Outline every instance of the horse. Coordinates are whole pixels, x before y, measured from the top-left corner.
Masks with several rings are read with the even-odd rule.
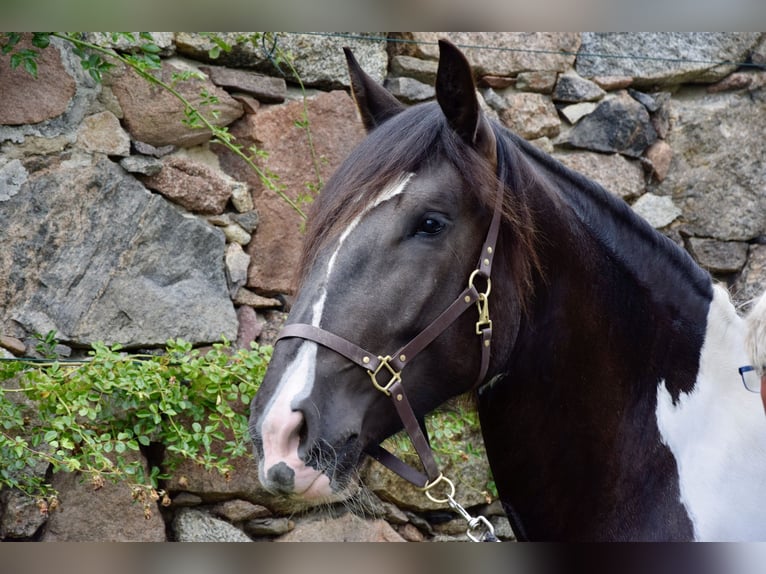
[[[752,320],[738,315],[727,292],[678,245],[641,219],[625,202],[487,117],[481,110],[470,65],[458,48],[442,39],[436,82],[436,100],[406,107],[369,77],[346,49],[352,94],[368,134],[329,179],[312,208],[299,274],[299,289],[263,381],[251,405],[250,430],[261,483],[271,492],[306,500],[329,500],[355,488],[360,464],[384,439],[405,427],[417,434],[424,415],[451,398],[468,392],[474,394],[487,455],[502,505],[519,541],[580,541],[766,540],[766,418],[757,395],[744,388],[737,369],[752,362],[745,337],[766,318],[766,303]]]

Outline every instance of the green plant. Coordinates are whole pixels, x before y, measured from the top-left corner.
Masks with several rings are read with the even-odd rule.
[[[34,337],[38,342],[35,347],[35,349],[44,359],[53,359],[57,358],[56,348],[58,341],[56,336],[57,334],[55,330],[50,330],[45,335],[35,334]]]
[[[182,460],[191,460],[205,468],[225,474],[232,471],[231,460],[248,452],[247,406],[263,378],[271,353],[271,347],[252,345],[250,350],[233,351],[227,343],[217,344],[205,355],[183,340],[171,340],[162,355],[123,354],[119,346],[94,345],[90,360],[79,362],[30,363],[20,360],[0,362],[0,485],[16,488],[49,504],[55,500],[55,494],[43,476],[27,471],[41,464],[52,466],[53,471],[79,471],[98,488],[106,480],[125,481],[132,485],[134,496],[150,511],[150,502],[165,495],[158,489],[161,480],[166,479]],[[139,458],[125,456],[153,444],[165,446],[165,460],[150,466],[147,473]]]

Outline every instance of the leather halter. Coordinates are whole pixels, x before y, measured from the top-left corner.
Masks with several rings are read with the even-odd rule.
[[[491,287],[491,270],[495,253],[501,219],[503,198],[503,184],[499,183],[492,219],[475,269],[470,275],[467,288],[459,294],[452,304],[416,336],[392,355],[376,355],[343,338],[317,326],[300,323],[286,325],[279,334],[277,341],[288,338],[300,338],[314,342],[334,351],[366,370],[376,388],[390,397],[418,454],[425,470],[425,474],[409,466],[379,445],[370,446],[366,452],[398,475],[425,491],[429,498],[436,501],[428,491],[444,479],[436,464],[426,436],[407,398],[401,377],[402,371],[412,360],[475,303],[479,311],[479,319],[476,324],[476,334],[480,337],[482,354],[480,370],[473,388],[481,384],[486,376],[489,366],[492,331],[492,322],[489,318],[488,299]],[[474,283],[478,277],[486,281],[486,292],[480,292]],[[380,375],[389,377],[383,383],[379,379]]]

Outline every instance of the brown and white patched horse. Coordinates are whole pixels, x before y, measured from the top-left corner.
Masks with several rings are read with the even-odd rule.
[[[352,486],[365,453],[402,427],[402,419],[387,392],[391,383],[401,386],[417,419],[458,394],[475,391],[488,457],[502,503],[520,540],[766,540],[766,419],[758,395],[745,389],[737,369],[752,362],[746,343],[747,320],[738,316],[726,292],[679,247],[642,220],[625,203],[481,114],[469,64],[457,48],[442,40],[435,101],[406,108],[365,74],[347,51],[353,93],[368,134],[327,183],[314,206],[305,242],[299,291],[261,387],[252,404],[250,424],[262,484],[272,492],[323,501]]]

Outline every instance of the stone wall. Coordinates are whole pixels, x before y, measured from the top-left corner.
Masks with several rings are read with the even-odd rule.
[[[259,165],[277,176],[284,193],[296,201],[324,180],[363,136],[350,96],[341,46],[351,46],[364,69],[407,104],[432,99],[437,55],[435,40],[443,35],[467,47],[487,113],[567,164],[598,181],[685,248],[744,304],[766,284],[766,149],[761,139],[766,130],[766,35],[757,33],[538,33],[407,33],[350,38],[288,34],[277,35],[279,49],[294,56],[294,68],[306,88],[306,101],[286,65],[277,70],[263,45],[246,43],[210,59],[211,40],[196,34],[154,34],[162,53],[162,78],[172,82],[174,71],[201,70],[206,79],[178,83],[179,92],[198,104],[203,91],[216,97],[216,123],[227,128],[245,148],[253,145],[269,154]],[[232,152],[210,142],[206,132],[185,126],[179,101],[119,66],[97,83],[82,69],[69,44],[56,40],[41,55],[38,79],[10,68],[8,58],[0,56],[0,345],[0,353],[33,354],[36,334],[56,330],[63,354],[76,353],[96,340],[147,349],[177,336],[202,346],[225,337],[243,346],[254,340],[270,343],[290,301],[301,236],[301,218]],[[228,481],[188,466],[167,485],[173,501],[147,518],[120,487],[108,485],[95,494],[74,475],[56,475],[54,481],[61,494],[61,508],[44,517],[32,502],[13,492],[0,492],[0,538],[10,539],[71,540],[434,539],[458,532],[461,523],[421,504],[373,467],[364,471],[371,489],[363,502],[381,518],[368,520],[338,510],[302,516],[258,490],[253,460],[243,458]],[[460,492],[466,504],[491,515],[507,538],[513,536],[495,505],[485,506],[484,494],[467,486]],[[312,145],[300,125],[305,107],[309,117]]]

